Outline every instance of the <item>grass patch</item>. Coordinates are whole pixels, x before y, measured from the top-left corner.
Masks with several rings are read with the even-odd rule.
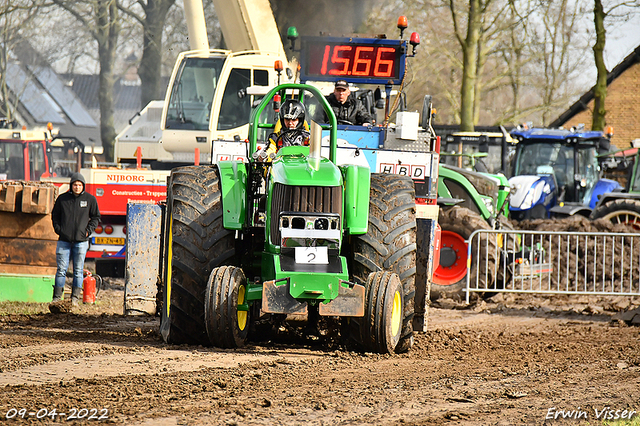
[[[12,302],[7,301],[3,302],[0,302],[0,316],[13,315],[31,315],[36,314],[49,313],[49,303],[21,302]]]
[[[640,426],[640,416],[637,412],[632,419],[628,420],[624,420],[610,421],[608,420],[603,422],[603,426]]]

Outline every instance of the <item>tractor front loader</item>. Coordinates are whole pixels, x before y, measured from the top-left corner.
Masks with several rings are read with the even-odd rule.
[[[320,318],[335,322],[342,334],[367,351],[386,353],[407,351],[413,343],[412,319],[414,315],[416,243],[415,195],[413,183],[409,177],[389,174],[371,174],[368,167],[353,165],[336,165],[337,140],[335,115],[317,88],[303,84],[283,84],[272,89],[252,112],[247,147],[247,161],[221,161],[215,165],[190,166],[173,169],[169,179],[163,231],[161,335],[166,342],[197,344],[227,348],[242,347],[258,323],[281,322],[293,316],[306,318],[309,326],[315,326]],[[310,146],[284,146],[272,160],[263,162],[252,156],[275,128],[279,98],[295,97],[305,103],[305,97],[314,98],[325,110],[330,124],[311,123]],[[321,157],[321,129],[330,130],[328,158]]]

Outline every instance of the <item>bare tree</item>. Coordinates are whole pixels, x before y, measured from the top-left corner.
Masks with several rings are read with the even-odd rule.
[[[490,6],[492,0],[468,0],[466,19],[466,29],[461,20],[455,0],[449,0],[449,5],[454,28],[455,36],[459,43],[462,51],[462,76],[460,92],[460,131],[474,131],[474,109],[476,93],[476,83],[478,67],[478,46],[481,38],[482,20],[484,11]]]
[[[126,5],[120,4],[119,6],[122,11],[137,21],[143,27],[143,36],[142,55],[138,71],[141,81],[141,106],[147,105],[149,101],[158,99],[162,95],[161,86],[161,72],[163,37],[163,31],[168,13],[171,7],[175,4],[175,0],[139,0],[131,5]]]
[[[495,61],[500,57],[499,64],[493,63],[493,68],[480,74],[481,79],[479,84],[483,85],[482,96],[493,102],[482,102],[482,111],[488,111],[496,124],[513,124],[525,121],[533,121],[545,125],[581,91],[578,82],[586,66],[585,54],[588,47],[585,28],[578,25],[585,12],[583,7],[585,0],[552,2],[524,0],[520,2],[510,2],[508,7],[500,16],[504,22],[500,29],[502,36],[494,38],[495,48],[485,43],[485,48],[496,49],[488,55]]]
[[[562,1],[546,3],[540,12],[546,19],[542,20],[542,25],[534,31],[536,38],[533,46],[538,54],[535,56],[536,62],[542,65],[542,72],[533,74],[539,76],[536,86],[540,88],[542,97],[541,101],[542,119],[543,125],[551,122],[551,115],[557,111],[558,106],[565,106],[571,100],[562,94],[561,90],[565,87],[575,70],[585,67],[584,56],[586,45],[582,46],[581,42],[578,38],[579,31],[578,22],[583,16],[579,1],[560,0]]]
[[[462,65],[458,43],[454,40],[451,29],[448,7],[444,7],[441,0],[398,0],[372,9],[361,31],[366,34],[385,34],[391,38],[398,38],[397,17],[403,15],[407,16],[409,23],[408,31],[405,31],[404,38],[408,38],[411,32],[418,32],[421,37],[421,43],[417,50],[417,56],[407,59],[407,74],[403,87],[406,93],[407,107],[418,111],[422,106],[424,94],[432,94],[434,103],[437,108],[437,122],[459,122],[460,110],[460,72]]]
[[[512,71],[518,72],[522,65],[522,57],[518,57],[518,46],[525,41],[521,37],[525,34],[522,16],[529,16],[531,9],[529,2],[525,0],[520,2],[512,1],[506,2],[496,1],[486,9],[482,15],[482,23],[477,51],[477,64],[474,101],[474,110],[473,121],[474,127],[482,117],[486,121],[488,111],[494,118],[496,111],[495,105],[504,110],[506,105],[502,102],[495,102],[504,91],[504,87],[509,84],[509,76]],[[505,50],[509,50],[513,54],[511,59],[516,62],[503,61]]]
[[[506,10],[511,3],[500,0],[476,0],[470,1],[440,0],[424,1],[416,0],[405,4],[411,12],[411,20],[427,31],[422,38],[429,44],[421,49],[421,56],[414,59],[413,69],[419,70],[420,82],[429,81],[431,87],[424,87],[423,93],[431,91],[436,87],[440,93],[436,93],[436,101],[445,103],[444,108],[439,107],[439,117],[444,117],[447,122],[461,122],[461,130],[472,130],[479,119],[488,119],[485,112],[500,107],[494,104],[494,97],[487,102],[482,102],[485,95],[496,90],[505,85],[508,72],[503,61],[499,59],[503,46],[508,43],[504,40],[510,29],[521,24],[521,21],[506,19]]]
[[[593,47],[594,59],[597,72],[596,83],[593,88],[594,94],[594,106],[592,116],[592,130],[604,130],[606,123],[606,111],[605,104],[607,92],[607,82],[608,72],[604,58],[604,53],[606,42],[606,36],[605,19],[610,16],[614,22],[625,19],[630,15],[631,9],[640,7],[640,2],[636,0],[611,2],[605,6],[602,0],[594,0],[593,16],[596,39]]]
[[[116,0],[91,0],[81,1],[53,0],[54,3],[68,12],[88,30],[98,45],[98,59],[100,67],[99,74],[99,91],[98,96],[100,108],[100,133],[106,159],[112,162],[114,157],[114,145],[116,134],[114,126],[113,95],[114,71],[115,56],[120,24]]]
[[[0,7],[0,114],[5,118],[8,123],[12,122],[17,119],[17,114],[18,100],[25,87],[13,87],[14,93],[9,90],[7,78],[9,63],[16,60],[12,50],[22,41],[21,31],[29,31],[32,27],[34,21],[40,12],[42,4],[37,0],[26,0],[15,2],[2,2]]]
[[[604,21],[606,16],[601,0],[594,0],[594,26],[596,34],[596,40],[593,47],[594,57],[597,72],[596,83],[594,87],[594,105],[592,117],[592,130],[604,130],[606,109],[605,111],[605,103],[607,91],[607,78],[608,72],[604,60],[604,51],[606,40],[606,34],[604,25]]]

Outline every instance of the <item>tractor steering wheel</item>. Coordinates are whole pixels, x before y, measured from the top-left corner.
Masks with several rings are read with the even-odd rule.
[[[354,123],[348,120],[344,119],[337,119],[337,124],[346,125],[354,125]]]

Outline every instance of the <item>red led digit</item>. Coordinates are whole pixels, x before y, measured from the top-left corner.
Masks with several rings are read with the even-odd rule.
[[[373,52],[374,48],[370,46],[360,46],[356,48],[355,54],[355,58],[353,68],[352,75],[363,76],[370,76],[371,61],[372,62],[370,58],[363,58],[366,54],[366,52]],[[365,66],[363,70],[361,66]]]
[[[340,45],[336,45],[333,49],[333,54],[331,60],[331,64],[342,64],[342,68],[334,68],[329,71],[329,75],[347,75],[349,68],[349,63],[350,61],[348,57],[344,57],[340,56],[341,52],[347,52],[347,54],[351,52],[352,48],[351,46]]]
[[[390,77],[392,74],[394,62],[393,60],[388,60],[382,59],[382,55],[386,53],[395,53],[395,48],[390,48],[380,47],[377,52],[373,75],[377,77]]]
[[[321,71],[320,70],[321,75],[326,75],[327,69],[327,64],[330,51],[330,46],[325,44],[323,58],[322,62]]]

